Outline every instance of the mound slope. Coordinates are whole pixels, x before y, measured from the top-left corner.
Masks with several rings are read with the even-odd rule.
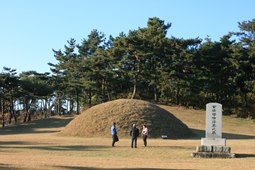
[[[110,128],[113,122],[116,122],[118,134],[120,136],[129,136],[129,134],[132,124],[136,124],[140,131],[142,130],[142,125],[145,124],[148,126],[149,132],[149,136],[155,138],[163,136],[161,135],[166,135],[170,138],[184,138],[192,135],[192,133],[188,127],[177,118],[169,112],[152,103],[140,100],[128,99],[120,99],[108,102],[97,105],[83,112],[68,124],[60,134],[71,136],[99,137],[106,136],[110,136]]]

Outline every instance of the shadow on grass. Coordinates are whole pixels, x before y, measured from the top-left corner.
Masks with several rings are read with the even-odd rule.
[[[0,141],[0,147],[6,145],[34,145],[35,143],[34,142],[30,142],[18,141]]]
[[[255,158],[255,154],[238,154],[237,152],[236,157],[237,158]]]
[[[173,170],[175,169],[171,169],[149,168],[105,168],[89,167],[84,167],[68,166],[55,166],[51,168],[58,169],[62,169],[79,170]],[[6,164],[0,164],[0,169],[4,169],[7,170],[5,169],[19,170],[23,170],[23,169],[25,170],[26,168],[21,168],[11,167]],[[190,170],[188,169],[178,169],[181,170]]]
[[[44,143],[23,142],[21,141],[12,141],[10,142],[0,142],[0,148],[11,149],[32,149],[39,150],[56,151],[98,151],[98,150],[102,151],[102,149],[106,148],[110,148],[110,146],[95,145],[93,146],[75,145],[62,145],[64,146],[59,145],[55,145],[45,146]]]
[[[27,170],[27,168],[13,167],[11,165],[7,164],[0,164],[0,170]]]
[[[72,119],[73,121],[73,117],[58,118],[54,117],[56,118],[50,118],[46,119],[36,120],[26,123],[18,125],[6,127],[4,128],[0,128],[0,135],[9,135],[22,134],[41,133],[50,133],[59,132],[59,130],[51,130],[51,128],[58,128],[66,126]],[[43,130],[43,129],[43,128],[47,128],[47,130]],[[40,129],[41,128],[42,130],[38,130],[36,129]]]
[[[194,149],[193,145],[192,147],[188,146],[161,146],[157,145],[155,146],[147,146],[147,148],[157,148],[165,150],[166,148],[166,150],[169,149],[186,149],[184,150],[190,149]],[[142,145],[141,147],[143,147]]]
[[[170,169],[154,168],[105,168],[89,167],[82,167],[66,166],[55,166],[55,168],[60,169],[64,169],[79,170],[173,170],[175,169]],[[189,170],[187,169],[180,169],[183,170]]]
[[[222,138],[231,139],[255,139],[255,136],[251,135],[234,134],[232,133],[222,133]],[[194,136],[190,138],[186,138],[189,139],[197,139],[201,140],[200,139],[205,137],[205,130],[193,129],[190,130],[193,132]]]

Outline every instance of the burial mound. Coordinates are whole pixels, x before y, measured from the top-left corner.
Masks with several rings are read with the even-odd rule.
[[[152,103],[140,100],[130,99],[120,99],[111,101],[97,105],[83,112],[68,124],[65,128],[61,133],[61,134],[69,136],[97,137],[105,137],[110,136],[110,129],[113,122],[116,122],[117,127],[118,135],[124,137],[129,137],[129,134],[132,124],[136,124],[141,133],[142,125],[147,124],[149,131],[149,137],[157,138],[163,135],[167,136],[169,138],[185,138],[191,136],[192,134],[191,130],[182,122],[172,114],[169,112]]]

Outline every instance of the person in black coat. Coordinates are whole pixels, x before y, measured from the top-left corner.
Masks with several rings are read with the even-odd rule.
[[[133,124],[133,126],[130,132],[131,140],[131,148],[135,147],[136,149],[137,147],[137,138],[139,135],[139,129],[137,129],[135,124]]]

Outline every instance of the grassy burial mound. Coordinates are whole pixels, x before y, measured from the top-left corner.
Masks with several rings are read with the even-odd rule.
[[[169,138],[185,138],[192,135],[192,133],[188,127],[173,115],[167,111],[152,103],[140,100],[128,99],[120,99],[108,102],[97,105],[83,112],[68,124],[65,128],[60,134],[71,136],[97,137],[108,136],[110,135],[110,129],[112,122],[116,122],[118,132],[119,136],[124,136],[128,137],[131,127],[134,122],[141,131],[142,129],[142,125],[145,124],[148,126],[149,132],[149,136],[155,138],[165,135]]]

